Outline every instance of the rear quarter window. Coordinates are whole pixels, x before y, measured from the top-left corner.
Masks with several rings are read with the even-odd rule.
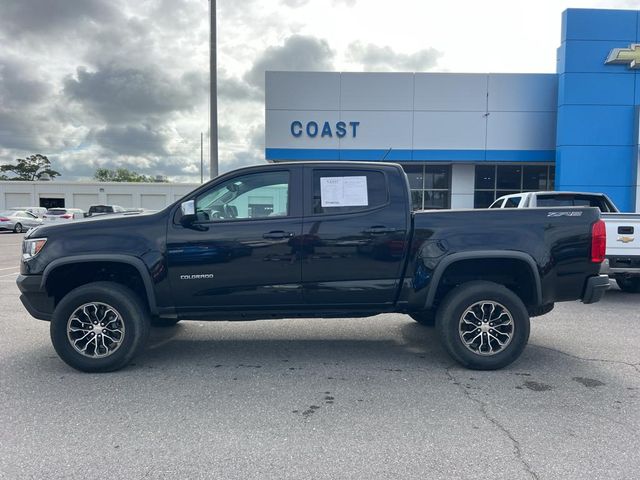
[[[313,214],[347,213],[361,211],[381,206],[388,203],[388,189],[385,175],[381,172],[369,170],[315,169],[313,173],[313,187],[312,210]]]
[[[506,199],[505,203],[504,208],[516,208],[518,207],[521,200],[521,197],[517,196],[519,197],[511,197]]]

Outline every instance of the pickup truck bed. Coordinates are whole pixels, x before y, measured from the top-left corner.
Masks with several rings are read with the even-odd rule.
[[[602,213],[601,217],[606,225],[607,244],[606,251],[607,260],[603,266],[603,271],[608,271],[610,275],[615,278],[620,288],[624,291],[632,293],[640,293],[640,214],[626,213],[620,213],[618,209],[608,196],[601,193],[585,192],[541,191],[539,192],[526,192],[508,195],[499,198],[491,205],[490,209],[517,209],[541,207],[559,207],[586,206],[597,207]]]
[[[604,256],[605,231],[596,208],[434,211],[411,212],[408,180],[396,164],[356,162],[295,163],[245,168],[216,178],[159,213],[89,219],[34,229],[24,239],[21,273],[17,280],[24,306],[36,318],[51,321],[51,339],[60,357],[75,368],[87,371],[106,371],[124,367],[142,347],[150,325],[170,325],[182,320],[250,320],[264,318],[368,316],[384,312],[406,313],[421,324],[436,325],[447,350],[460,363],[471,368],[486,369],[500,368],[517,359],[528,341],[529,317],[547,313],[557,301],[581,300],[588,304],[599,300],[608,286],[608,277],[598,275]]]

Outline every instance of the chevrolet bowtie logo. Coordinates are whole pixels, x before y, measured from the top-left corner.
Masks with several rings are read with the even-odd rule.
[[[632,44],[627,48],[618,48],[612,49],[604,63],[606,64],[626,64],[632,69],[640,69],[640,44]]]

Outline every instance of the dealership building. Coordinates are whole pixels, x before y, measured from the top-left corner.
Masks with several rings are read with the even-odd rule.
[[[176,183],[136,183],[114,182],[79,182],[57,181],[0,181],[0,211],[15,208],[33,206],[39,206],[47,208],[79,208],[86,212],[91,205],[102,204],[113,204],[121,206],[126,209],[140,208],[154,210],[159,210],[179,199],[200,185],[198,184]]]
[[[400,163],[408,174],[414,208],[485,208],[498,196],[522,191],[555,190],[603,192],[610,196],[622,211],[640,211],[639,127],[640,85],[640,11],[569,9],[563,13],[560,45],[557,52],[557,74],[541,74],[266,72],[266,159],[274,162],[304,160],[333,161],[349,160],[390,161]]]

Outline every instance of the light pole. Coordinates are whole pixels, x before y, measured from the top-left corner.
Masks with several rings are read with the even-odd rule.
[[[210,18],[210,178],[213,179],[218,175],[218,136],[217,113],[217,60],[216,21],[216,0],[209,0]]]

